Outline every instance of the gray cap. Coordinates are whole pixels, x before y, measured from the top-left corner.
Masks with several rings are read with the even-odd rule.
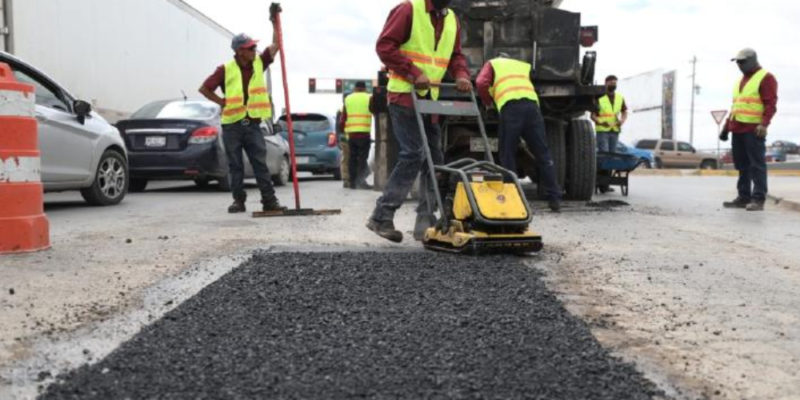
[[[755,50],[751,48],[745,48],[741,50],[740,50],[735,57],[730,60],[733,61],[737,61],[744,60],[752,58],[757,58],[757,54]]]
[[[244,47],[244,48],[252,46],[257,44],[258,40],[253,40],[251,37],[244,33],[240,33],[233,37],[231,44],[231,48],[235,51],[239,49]]]

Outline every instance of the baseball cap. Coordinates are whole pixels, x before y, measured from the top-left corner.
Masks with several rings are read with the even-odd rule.
[[[735,57],[730,60],[732,61],[738,61],[757,57],[756,51],[754,49],[750,48],[745,48],[741,50],[740,50]]]
[[[241,48],[246,48],[257,44],[258,40],[253,40],[251,37],[244,33],[240,33],[233,37],[231,44],[231,48],[235,51]]]

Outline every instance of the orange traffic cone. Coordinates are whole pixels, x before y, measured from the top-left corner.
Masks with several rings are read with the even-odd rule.
[[[0,62],[0,254],[34,251],[49,248],[49,223],[43,211],[43,188],[41,182],[41,167],[38,143],[37,123],[35,116],[34,86],[17,82],[9,66]]]

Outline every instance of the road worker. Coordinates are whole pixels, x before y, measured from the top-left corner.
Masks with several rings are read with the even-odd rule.
[[[725,208],[744,208],[749,211],[763,211],[767,190],[766,141],[769,126],[777,111],[778,85],[776,78],[759,64],[757,54],[754,49],[744,48],[730,61],[735,61],[744,76],[735,83],[733,98],[733,108],[720,136],[721,141],[727,141],[732,132],[732,152],[735,167],[738,171],[739,177],[737,185],[738,195],[734,200],[722,203]]]
[[[623,96],[616,91],[618,79],[613,75],[609,75],[605,80],[606,94],[598,99],[597,110],[591,114],[591,118],[595,125],[595,129],[597,133],[597,147],[599,152],[616,152],[616,149],[622,127],[626,121],[628,116],[628,110]]]
[[[340,124],[345,133],[349,153],[347,170],[351,189],[372,189],[372,185],[367,184],[366,179],[369,174],[369,169],[367,161],[371,145],[372,116],[374,109],[371,95],[367,93],[365,81],[358,81],[355,85],[354,92],[345,97],[343,110],[341,115]]]
[[[547,145],[544,121],[539,105],[539,99],[533,84],[533,70],[531,64],[510,58],[502,53],[497,57],[485,63],[476,80],[476,85],[484,105],[496,108],[500,115],[499,144],[500,165],[516,173],[516,156],[521,137],[535,157],[540,175],[540,184],[544,185],[549,207],[554,212],[560,211],[561,189],[557,183],[553,161]]]
[[[414,239],[422,240],[425,230],[436,222],[433,213],[434,199],[426,163],[424,150],[413,106],[411,91],[415,89],[420,97],[437,100],[439,96],[439,84],[448,72],[455,80],[457,90],[465,92],[473,90],[466,59],[461,50],[461,35],[459,22],[454,12],[448,8],[450,0],[410,0],[397,5],[391,12],[378,39],[376,48],[379,58],[390,70],[388,88],[389,112],[393,130],[399,149],[398,160],[367,224],[368,228],[383,238],[396,242],[402,242],[403,234],[395,228],[393,221],[395,213],[405,200],[417,176],[421,176],[421,192],[414,232]],[[434,163],[439,164],[443,162],[440,128],[436,116],[425,116],[424,120],[425,130]]]
[[[273,27],[273,42],[261,53],[257,54],[257,41],[242,33],[233,37],[231,47],[235,54],[233,60],[217,68],[214,73],[207,78],[199,90],[205,97],[222,108],[222,138],[228,160],[230,184],[234,201],[228,209],[228,213],[237,213],[246,211],[245,203],[247,194],[244,188],[244,176],[243,149],[247,154],[260,190],[263,211],[273,211],[285,209],[279,203],[274,191],[266,161],[266,143],[260,124],[265,120],[271,123],[273,111],[265,78],[264,72],[272,62],[279,48]],[[225,97],[219,96],[214,92],[220,87]]]

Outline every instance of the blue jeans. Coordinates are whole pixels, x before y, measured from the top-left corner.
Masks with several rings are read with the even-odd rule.
[[[738,192],[738,196],[745,200],[753,200],[761,202],[765,201],[767,190],[767,169],[765,157],[766,150],[765,139],[760,139],[753,133],[732,133],[732,153],[735,167],[739,173],[739,177],[737,185]]]
[[[616,153],[617,144],[619,139],[619,132],[597,132],[597,145],[598,151],[603,152],[609,152]]]
[[[517,172],[516,157],[520,138],[524,139],[537,161],[537,166],[540,176],[540,183],[544,186],[548,200],[561,200],[561,190],[556,179],[553,160],[547,145],[544,121],[539,107],[535,102],[528,100],[512,100],[504,105],[500,115],[499,154],[501,166],[515,173]]]
[[[378,198],[371,218],[376,221],[393,221],[396,210],[400,208],[409,193],[418,174],[420,174],[420,201],[417,210],[418,214],[429,215],[435,210],[436,202],[432,189],[428,168],[417,120],[413,109],[390,103],[389,110],[394,135],[399,148],[398,160],[391,174],[381,197]],[[428,145],[430,148],[434,164],[442,164],[444,158],[441,147],[441,132],[439,126],[431,122],[430,116],[423,116]]]
[[[244,187],[244,174],[243,151],[246,152],[250,162],[261,193],[262,199],[271,199],[274,195],[274,190],[271,180],[271,175],[266,163],[267,152],[265,139],[258,123],[253,122],[246,126],[239,123],[223,125],[223,141],[228,161],[229,172],[228,177],[234,199],[244,201],[247,197]]]

